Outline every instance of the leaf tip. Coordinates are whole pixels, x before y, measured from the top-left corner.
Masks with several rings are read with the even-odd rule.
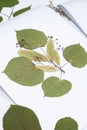
[[[5,71],[7,70],[5,69],[0,73],[7,73]]]
[[[44,97],[48,97],[47,96],[44,92]]]

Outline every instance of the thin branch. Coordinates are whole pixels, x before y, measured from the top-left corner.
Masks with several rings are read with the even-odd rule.
[[[5,14],[0,12],[0,14],[9,18],[9,16]]]
[[[52,61],[51,62],[52,64],[60,70],[61,70],[61,72],[65,73],[65,72],[62,68],[57,65]]]
[[[49,61],[50,61],[49,58],[41,46],[40,48],[43,53],[44,55],[45,53],[45,55],[48,60]]]
[[[65,63],[65,64],[60,67],[62,68],[68,64],[70,63],[68,62]]]
[[[14,8],[13,6],[11,9],[11,11],[10,15],[8,19],[9,20],[13,14]]]

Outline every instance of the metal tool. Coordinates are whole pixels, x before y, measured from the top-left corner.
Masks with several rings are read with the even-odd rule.
[[[74,22],[74,24],[87,38],[87,35],[80,25],[79,24],[75,19],[63,5],[61,5],[61,4],[55,7],[52,2],[52,1],[49,2],[51,3],[47,6],[51,8],[56,12],[60,14],[60,15],[65,17],[69,19],[67,20],[70,20],[73,24]]]

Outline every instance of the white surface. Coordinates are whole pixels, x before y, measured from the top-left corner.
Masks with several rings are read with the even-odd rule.
[[[69,65],[64,68],[66,72],[67,73],[63,75],[63,79],[69,79],[72,83],[72,89],[68,94],[58,98],[51,98],[45,97],[41,88],[41,84],[34,87],[25,87],[18,84],[10,80],[5,74],[1,73],[0,74],[0,83],[3,87],[16,102],[17,104],[29,107],[30,108],[36,113],[39,119],[42,129],[43,130],[54,130],[55,124],[57,120],[64,117],[69,116],[73,118],[77,121],[79,126],[79,130],[87,125],[87,102],[86,104],[87,94],[87,66],[81,69],[77,69]],[[53,34],[54,38],[58,38],[59,39],[59,43],[63,46],[67,46],[71,44],[79,43],[84,47],[87,49],[87,38],[86,38],[79,32],[74,28],[64,19],[52,10],[47,7],[41,5],[34,8],[30,11],[11,20],[6,23],[3,23],[0,27],[0,72],[2,72],[6,66],[9,60],[11,60],[13,57],[17,56],[17,52],[16,43],[17,43],[15,30],[17,30],[29,28],[37,29],[43,31],[47,35],[52,36]],[[2,119],[3,115],[8,108],[10,104],[11,103],[7,100],[0,96],[0,125],[0,130],[4,130],[2,128]],[[62,60],[62,64],[66,62]]]

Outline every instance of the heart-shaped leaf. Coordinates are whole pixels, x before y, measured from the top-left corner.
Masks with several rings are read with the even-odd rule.
[[[45,34],[41,31],[32,29],[26,29],[24,30],[16,31],[17,40],[21,48],[22,47],[27,49],[31,49],[31,50],[36,48],[45,46],[47,42],[47,38]]]
[[[18,0],[0,0],[0,10],[4,7],[10,7],[14,6],[19,3]]]
[[[84,67],[87,63],[87,53],[83,47],[79,44],[73,44],[75,45],[71,45],[65,48],[63,52],[64,58],[72,64],[72,66],[82,68],[80,67]]]
[[[62,96],[70,91],[71,87],[71,83],[69,81],[65,80],[60,80],[59,78],[55,77],[51,76],[53,77],[50,77],[43,81],[42,86],[43,92],[44,90],[44,95],[50,97],[57,97]]]
[[[66,117],[61,119],[56,123],[55,130],[78,130],[78,125],[76,121],[70,117]]]
[[[52,38],[50,38],[47,43],[47,54],[50,60],[53,61],[59,65],[60,65],[60,58],[58,53],[54,48],[54,43]]]
[[[33,62],[27,58],[23,57],[18,57],[14,58],[9,62],[4,71],[5,75],[6,73],[8,77],[12,80],[20,84],[27,86],[33,86],[38,84],[43,81],[44,77],[44,75],[43,71],[39,70],[41,69],[36,68]]]
[[[40,127],[39,121],[35,113],[30,109],[22,106],[16,105],[11,105],[11,106],[4,116],[3,119],[3,126],[4,130],[41,130],[41,125]]]
[[[13,12],[13,17],[14,17],[27,11],[31,9],[31,5],[27,7],[17,11],[14,13]]]
[[[18,52],[19,55],[22,56],[29,58],[30,60],[39,61],[48,61],[47,57],[40,53],[32,50],[28,50],[20,49]]]
[[[54,72],[59,70],[57,69],[53,66],[48,66],[44,65],[40,66],[41,65],[36,65],[36,69],[37,68],[45,72]]]

